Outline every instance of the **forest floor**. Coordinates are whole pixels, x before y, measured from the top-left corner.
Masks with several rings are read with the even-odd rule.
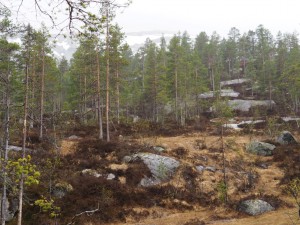
[[[100,224],[108,224],[165,225],[171,224],[178,225],[223,224],[239,225],[270,224],[283,225],[300,224],[295,200],[285,193],[285,186],[290,179],[298,174],[299,146],[282,147],[278,145],[273,156],[264,157],[250,154],[245,151],[245,146],[252,140],[273,142],[263,129],[252,130],[251,134],[233,130],[226,130],[223,140],[225,155],[226,174],[228,185],[228,203],[224,204],[219,198],[218,184],[223,180],[223,162],[222,141],[219,130],[213,126],[204,131],[187,130],[178,134],[145,136],[141,135],[128,136],[124,135],[119,136],[119,147],[113,146],[114,150],[108,151],[100,157],[105,166],[101,169],[118,174],[118,182],[125,186],[130,186],[129,195],[137,194],[145,200],[132,200],[132,195],[127,201],[115,196],[115,204],[121,206],[120,212],[124,212],[120,221],[116,220],[98,223],[94,221],[82,223],[87,225]],[[141,168],[125,164],[121,158],[127,154],[145,150],[151,152],[152,146],[161,146],[166,150],[159,154],[180,160],[181,165],[172,179],[153,189],[138,187],[137,181],[133,182],[135,169],[140,170]],[[257,216],[250,216],[237,211],[237,205],[242,199],[267,199],[277,210]],[[87,143],[87,139],[95,141],[90,137],[84,139],[72,140],[66,139],[61,142],[61,154],[65,157],[78,154],[83,141],[85,148],[93,148]],[[200,172],[194,168],[199,165],[213,167],[216,171],[205,170]],[[300,141],[300,136],[296,130],[293,135]],[[121,153],[122,146],[127,149],[125,153]],[[144,202],[152,200],[156,202],[148,204]],[[249,174],[253,175],[253,180],[249,180]],[[135,149],[128,152],[127,147]],[[137,179],[145,176],[139,174]],[[88,152],[84,157],[89,158]]]

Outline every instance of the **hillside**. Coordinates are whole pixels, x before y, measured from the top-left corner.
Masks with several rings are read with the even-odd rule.
[[[297,217],[297,210],[294,199],[284,191],[286,184],[293,178],[299,174],[299,148],[298,144],[283,146],[277,143],[267,135],[269,127],[266,125],[257,129],[243,129],[239,131],[226,129],[224,135],[225,162],[228,200],[225,205],[220,184],[224,178],[222,145],[219,126],[207,121],[202,121],[201,130],[193,125],[185,128],[181,127],[163,127],[140,122],[135,124],[115,127],[113,141],[109,143],[97,140],[93,127],[70,127],[68,132],[60,135],[66,137],[57,143],[59,147],[56,151],[52,142],[35,143],[31,146],[37,151],[32,151],[32,156],[41,171],[41,181],[39,185],[30,187],[26,193],[27,202],[25,212],[26,224],[52,224],[56,221],[60,224],[141,224],[264,224],[293,224]],[[165,173],[168,167],[158,165],[158,175],[162,181],[158,183],[141,183],[142,179],[154,177],[151,171],[141,156],[134,159],[133,155],[143,154],[147,156],[155,155],[172,159],[178,161],[180,165],[171,173]],[[262,199],[271,204],[274,210],[254,217],[238,211],[239,202],[246,199]],[[276,145],[273,156],[257,156],[246,151],[246,145],[252,140],[266,141]],[[49,217],[51,209],[43,213],[37,206],[32,206],[33,199],[43,196],[54,199],[53,206],[58,207],[56,219]],[[278,135],[281,129],[294,127],[283,122],[274,134]],[[145,132],[145,126],[151,126],[152,134]],[[294,131],[295,138],[300,140],[298,132]]]

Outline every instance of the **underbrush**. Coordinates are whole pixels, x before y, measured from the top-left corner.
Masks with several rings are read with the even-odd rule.
[[[167,123],[163,126],[143,121],[133,124],[122,124],[112,129],[112,141],[108,143],[105,141],[96,139],[97,130],[95,126],[74,127],[62,136],[76,135],[82,139],[76,140],[76,149],[62,157],[52,135],[40,141],[36,132],[30,132],[28,139],[32,150],[32,160],[37,166],[41,173],[40,184],[27,189],[24,213],[24,224],[67,224],[72,221],[76,224],[83,224],[87,222],[94,224],[120,222],[125,223],[127,218],[132,218],[137,221],[150,216],[154,216],[151,207],[159,207],[179,211],[189,211],[201,206],[210,209],[217,207],[223,207],[234,212],[240,200],[259,198],[268,202],[275,208],[286,206],[279,197],[263,193],[253,194],[259,190],[256,186],[261,178],[256,169],[263,164],[270,163],[266,160],[247,158],[241,146],[232,138],[225,141],[225,158],[223,162],[220,140],[207,147],[206,141],[196,137],[193,141],[194,153],[190,155],[189,148],[178,147],[160,152],[156,152],[152,145],[148,145],[132,140],[132,137],[163,136],[171,136],[185,133],[188,128],[183,128],[175,124]],[[147,187],[140,187],[141,178],[151,177],[151,173],[146,165],[138,160],[124,162],[124,157],[133,155],[140,152],[148,152],[174,157],[182,162],[172,180],[158,185]],[[280,183],[285,184],[294,178],[300,176],[300,150],[298,145],[290,146],[277,146],[273,158],[268,159],[274,161],[284,170],[285,176]],[[38,206],[34,205],[34,200],[44,198],[54,201],[52,205],[59,208],[59,215],[52,219],[48,212],[43,212]],[[229,200],[226,204],[220,199],[218,185],[223,181],[224,169],[229,186]],[[61,197],[53,196],[53,187],[58,183],[65,183],[72,186],[72,190]],[[185,223],[186,225],[205,224],[204,221],[195,219]],[[87,168],[100,175],[96,177],[91,174],[82,174]],[[202,171],[196,170],[197,164],[207,168]],[[115,174],[111,180],[106,179],[108,174]],[[119,136],[131,136],[129,141]],[[112,164],[123,167],[112,168]],[[188,121],[190,126],[193,126],[193,121]],[[93,211],[89,214],[83,213]]]
[[[274,152],[274,162],[278,162],[280,169],[281,167],[284,171],[284,176],[282,180],[281,179],[281,184],[286,184],[288,183],[295,178],[300,177],[300,145],[296,144],[295,145],[277,146],[277,147]]]

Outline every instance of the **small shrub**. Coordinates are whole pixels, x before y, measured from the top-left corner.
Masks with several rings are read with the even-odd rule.
[[[217,185],[217,189],[218,197],[221,202],[225,204],[226,202],[227,204],[227,190],[228,188],[225,182],[223,181],[219,182]]]

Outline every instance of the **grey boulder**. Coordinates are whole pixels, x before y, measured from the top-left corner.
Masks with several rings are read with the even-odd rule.
[[[177,168],[180,164],[180,162],[172,158],[164,156],[154,154],[150,153],[141,153],[134,155],[134,159],[139,159],[147,166],[153,176],[150,178],[145,177],[141,182],[141,186],[150,186],[158,184],[165,181],[169,180],[175,172]]]
[[[284,131],[278,136],[277,141],[277,142],[281,144],[282,145],[296,144],[297,142],[293,135],[288,131]]]
[[[160,146],[155,146],[154,145],[153,150],[157,152],[161,152],[165,151],[165,148],[164,148]]]
[[[254,216],[262,214],[266,212],[272,211],[276,209],[269,204],[269,203],[259,199],[254,199],[256,200],[247,200],[243,201],[239,204],[238,209],[240,211],[248,214]]]
[[[16,213],[18,210],[18,200],[16,199],[11,199],[13,200],[7,199],[6,200],[4,214],[5,220],[6,222],[11,221],[14,217]],[[1,203],[0,206],[0,210],[2,211],[1,207]],[[2,198],[0,198],[0,199],[2,203]]]
[[[265,142],[253,141],[246,146],[246,150],[251,153],[254,154],[264,156],[269,156],[273,155],[273,151],[276,147],[276,146]]]
[[[72,185],[65,182],[61,182],[56,184],[55,185],[52,189],[52,193],[54,197],[61,198],[63,197],[68,193],[72,191],[73,191],[73,189]]]

